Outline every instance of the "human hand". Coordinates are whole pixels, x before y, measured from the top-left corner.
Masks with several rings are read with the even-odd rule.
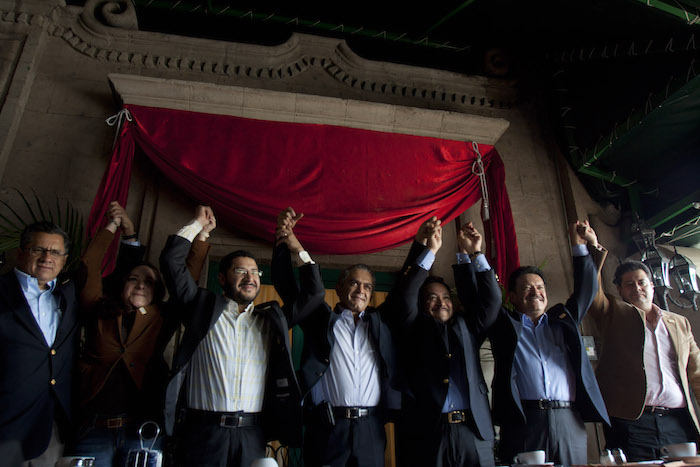
[[[581,244],[588,244],[593,247],[597,247],[598,245],[596,232],[591,228],[588,219],[583,221],[577,221],[571,225],[575,231],[572,235],[571,231],[570,233],[572,245]]]
[[[123,235],[129,236],[135,234],[134,224],[128,216],[125,209],[116,201],[111,201],[108,206],[107,216],[114,224],[118,228],[120,227]]]
[[[415,238],[416,242],[427,245],[428,239],[436,225],[440,225],[442,220],[438,220],[436,216],[432,216],[431,218],[427,220],[420,226],[418,230]]]
[[[216,227],[216,219],[213,212],[212,208],[208,206],[198,205],[195,210],[195,220],[199,222],[202,226],[202,231],[208,234],[210,232]]]
[[[467,224],[463,225],[457,234],[457,240],[459,252],[465,254],[471,254],[481,251],[482,243],[482,236],[474,226],[472,222],[468,222]]]
[[[277,220],[277,228],[282,229],[293,230],[296,224],[305,215],[302,213],[297,214],[292,207],[288,207],[279,214]]]
[[[275,233],[275,243],[285,243],[291,252],[298,253],[305,250],[294,233],[293,230],[296,224],[304,215],[303,213],[297,214],[293,208],[289,207],[279,214],[277,220],[277,227]]]

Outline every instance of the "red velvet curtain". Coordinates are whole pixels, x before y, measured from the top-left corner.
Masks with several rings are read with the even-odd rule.
[[[420,224],[434,214],[447,223],[481,198],[479,179],[471,172],[476,156],[469,143],[426,137],[387,133],[336,126],[265,121],[166,109],[126,105],[134,119],[123,126],[91,211],[88,223],[88,235],[93,235],[102,224],[108,202],[115,199],[125,204],[136,145],[173,183],[199,203],[211,205],[219,222],[272,242],[277,213],[290,205],[306,216],[295,230],[306,249],[315,254],[355,254],[378,252],[410,242]],[[504,169],[498,153],[491,146],[479,145],[489,182],[492,241],[486,241],[494,267],[502,278],[518,263],[517,245],[508,198],[504,183]]]

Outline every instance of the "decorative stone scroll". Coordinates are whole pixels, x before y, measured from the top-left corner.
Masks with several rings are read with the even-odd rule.
[[[323,72],[339,86],[353,91],[358,99],[390,101],[413,107],[441,108],[464,112],[512,108],[515,98],[514,86],[507,81],[425,68],[363,59],[353,52],[344,40],[294,33],[287,42],[274,46],[266,46],[193,38],[138,30],[133,4],[126,0],[88,0],[83,8],[55,6],[44,14],[36,14],[40,0],[31,0],[20,3],[0,0],[0,19],[4,21],[43,27],[52,35],[61,38],[77,51],[94,59],[146,69],[171,70],[175,72],[200,73],[248,80],[273,81],[294,80],[313,69]],[[27,3],[34,6],[33,11],[18,11],[4,7],[23,8]]]

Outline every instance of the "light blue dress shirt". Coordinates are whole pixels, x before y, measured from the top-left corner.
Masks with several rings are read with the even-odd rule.
[[[548,314],[544,313],[536,326],[528,316],[522,314],[523,329],[515,353],[516,383],[522,400],[545,400],[576,401],[576,382],[574,370],[568,356],[567,345],[561,327],[550,327]],[[585,256],[589,254],[585,245],[577,245],[572,248],[573,256]]]
[[[33,316],[46,340],[48,347],[53,345],[60,320],[61,312],[57,298],[53,294],[56,284],[56,279],[47,283],[48,289],[42,290],[39,288],[37,279],[15,268],[14,271]]]

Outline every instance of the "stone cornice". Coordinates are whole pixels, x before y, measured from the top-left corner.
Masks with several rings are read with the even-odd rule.
[[[61,38],[77,51],[95,59],[142,68],[220,75],[224,77],[265,80],[290,80],[313,69],[320,70],[335,81],[340,88],[352,89],[360,96],[368,95],[366,100],[374,100],[372,94],[386,95],[394,102],[404,100],[403,105],[418,107],[443,108],[463,112],[473,112],[479,109],[503,109],[512,107],[515,96],[513,84],[484,77],[470,76],[439,70],[367,60],[355,55],[343,40],[299,34],[294,34],[286,43],[275,46],[264,46],[185,37],[136,30],[135,13],[129,0],[88,0],[83,8],[60,6],[56,0],[50,10],[45,6],[51,2],[43,2],[44,14],[40,13],[39,0],[20,2],[0,0],[0,17],[2,21],[44,27],[49,34]],[[112,25],[104,24],[100,18]]]
[[[510,125],[507,120],[438,110],[422,109],[379,103],[287,92],[147,77],[134,75],[111,74],[107,75],[113,88],[123,103],[274,121],[334,125],[378,131],[433,137],[462,141],[472,141],[493,145]]]

